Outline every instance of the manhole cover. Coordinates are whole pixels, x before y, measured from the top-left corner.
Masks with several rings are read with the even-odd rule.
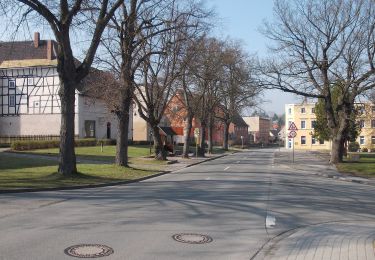
[[[70,256],[81,258],[95,258],[102,257],[110,255],[114,253],[113,249],[107,246],[98,244],[82,244],[78,245],[74,245],[69,247],[64,250],[64,253]]]
[[[183,243],[198,244],[203,244],[212,242],[213,240],[210,236],[206,235],[189,233],[182,233],[180,234],[176,234],[171,237],[175,240],[175,241]]]

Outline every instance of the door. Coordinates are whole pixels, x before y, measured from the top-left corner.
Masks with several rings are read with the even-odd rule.
[[[109,122],[107,122],[107,135],[106,133],[107,139],[111,139],[111,123]]]

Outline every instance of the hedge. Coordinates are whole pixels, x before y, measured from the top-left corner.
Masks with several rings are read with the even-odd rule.
[[[29,141],[15,141],[11,143],[11,149],[14,150],[20,151],[27,150],[42,149],[53,148],[58,148],[60,144],[59,140],[38,141],[31,140],[27,140]],[[97,141],[96,139],[92,138],[88,138],[86,139],[76,139],[75,141],[75,145],[76,147],[85,146],[96,146],[98,142]]]

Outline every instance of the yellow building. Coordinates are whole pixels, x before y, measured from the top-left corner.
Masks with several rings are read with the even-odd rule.
[[[293,148],[303,150],[331,150],[331,141],[318,140],[313,137],[314,127],[313,127],[316,121],[315,108],[315,103],[304,103],[298,104],[285,104],[285,115],[286,129],[289,129],[290,124],[294,123],[298,129],[293,143],[293,138],[287,138],[291,131],[287,130],[286,133],[286,138],[285,147],[289,149]],[[361,132],[357,140],[360,145],[361,149],[367,148],[368,150],[375,151],[375,105],[368,103],[364,104],[358,104],[361,112],[358,118],[361,128]]]
[[[361,132],[358,138],[357,137],[357,142],[359,143],[362,150],[366,149],[375,152],[375,104],[369,103],[360,103],[362,104],[357,104],[360,113],[358,117],[359,123],[361,128]]]
[[[314,125],[316,121],[315,108],[315,103],[303,103],[301,104],[286,104],[285,107],[286,140],[285,144],[286,148],[290,149],[294,147],[295,149],[312,150],[329,150],[331,147],[331,141],[318,140],[313,137]],[[294,123],[298,130],[295,132],[297,133],[293,143],[293,138],[287,138],[291,131],[288,130],[292,123]]]

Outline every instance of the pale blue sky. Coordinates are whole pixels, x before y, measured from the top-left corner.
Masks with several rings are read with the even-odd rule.
[[[267,40],[259,31],[259,27],[261,26],[264,19],[272,20],[273,14],[273,0],[207,0],[208,6],[213,6],[219,18],[218,27],[215,31],[215,34],[222,37],[228,36],[235,39],[242,41],[247,51],[251,54],[256,53],[260,58],[265,57],[268,55],[266,44]],[[287,103],[294,103],[299,101],[294,95],[275,90],[265,92],[264,99],[269,100],[260,106],[267,112],[271,111],[280,114],[284,113],[284,105]]]
[[[218,17],[216,22],[217,28],[214,32],[216,36],[224,38],[229,37],[243,42],[245,49],[251,54],[257,54],[260,58],[264,57],[268,54],[266,45],[267,40],[259,31],[259,27],[261,26],[264,19],[271,20],[273,15],[273,0],[206,0],[207,7],[214,7]],[[294,103],[300,100],[293,95],[274,90],[264,92],[264,99],[269,101],[261,104],[261,108],[268,112],[276,112],[278,115],[284,113],[284,105],[287,103]],[[45,39],[53,37],[48,25],[41,20],[36,28],[41,32],[41,37]],[[31,38],[35,28],[23,28],[23,33],[17,35],[18,40]],[[0,37],[4,40],[9,40],[9,31],[4,28],[0,32]],[[1,18],[0,22],[4,25],[4,20]]]

